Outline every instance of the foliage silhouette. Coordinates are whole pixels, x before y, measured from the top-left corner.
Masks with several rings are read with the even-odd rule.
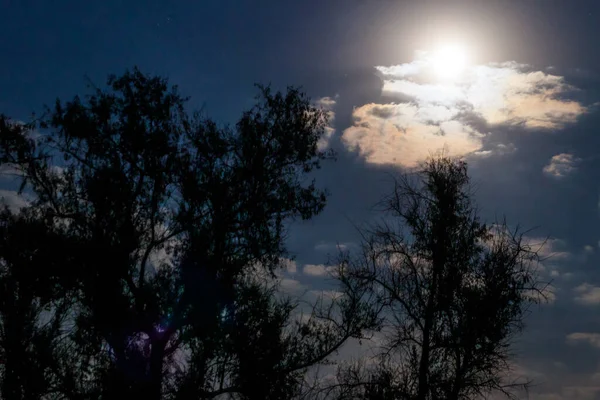
[[[30,205],[18,212],[4,211],[1,244],[3,294],[0,313],[2,363],[1,386],[3,399],[65,398],[69,399],[126,398],[210,399],[223,395],[246,399],[288,399],[301,392],[306,369],[327,361],[345,341],[376,325],[377,317],[361,298],[368,292],[354,291],[324,307],[315,307],[308,318],[298,319],[297,303],[277,292],[277,276],[287,252],[284,244],[286,223],[296,218],[310,219],[324,208],[327,194],[306,177],[334,154],[320,151],[317,145],[327,124],[326,113],[312,106],[308,98],[296,88],[274,94],[269,87],[259,86],[256,106],[243,114],[234,127],[223,127],[198,113],[187,115],[184,98],[162,78],[148,76],[135,69],[119,77],[110,76],[107,89],[92,88],[92,94],[66,103],[59,102],[38,121],[23,125],[4,116],[0,117],[0,162],[16,171],[22,182],[20,190],[31,198]]]
[[[354,290],[367,290],[373,294],[373,309],[382,309],[381,344],[376,354],[377,367],[369,368],[363,364],[339,369],[336,391],[339,398],[390,399],[468,399],[487,395],[495,390],[511,396],[513,386],[527,387],[528,382],[512,381],[509,376],[512,339],[522,330],[524,315],[530,304],[544,300],[546,287],[539,281],[536,269],[539,259],[538,252],[519,229],[510,231],[505,221],[499,224],[487,225],[481,222],[472,200],[466,162],[441,155],[432,156],[417,172],[396,179],[393,193],[381,202],[387,215],[382,223],[361,231],[363,235],[362,252],[358,255],[342,254],[339,270],[340,279]]]
[[[23,213],[18,219],[6,208],[0,216],[0,252],[3,262],[0,271],[0,307],[1,325],[0,346],[2,365],[2,380],[0,389],[4,399],[25,398],[38,398],[51,391],[60,383],[55,377],[62,373],[60,361],[67,358],[61,327],[67,317],[67,312],[71,304],[69,297],[63,295],[73,291],[73,281],[57,281],[56,276],[71,262],[69,253],[55,254],[55,248],[68,249],[67,239],[49,229],[45,223],[30,213]]]

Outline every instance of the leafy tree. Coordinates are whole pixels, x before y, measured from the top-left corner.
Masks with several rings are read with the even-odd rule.
[[[350,337],[360,336],[364,328],[374,325],[376,317],[361,301],[362,291],[340,298],[334,308],[316,309],[309,319],[297,319],[297,303],[277,294],[276,274],[287,254],[284,243],[286,223],[296,218],[310,219],[324,208],[327,194],[306,177],[333,153],[319,151],[317,144],[326,126],[326,114],[317,108],[295,87],[282,94],[260,86],[256,106],[244,113],[234,127],[221,126],[198,113],[187,115],[184,98],[162,78],[146,76],[136,69],[119,77],[110,76],[107,89],[93,88],[91,95],[65,103],[59,102],[38,121],[23,125],[4,117],[0,118],[0,162],[15,169],[22,178],[21,189],[34,199],[25,211],[6,219],[8,226],[19,226],[20,236],[39,229],[45,235],[31,236],[30,244],[5,252],[15,241],[4,231],[3,265],[33,292],[22,299],[23,309],[32,310],[26,324],[39,320],[38,304],[45,304],[57,322],[39,347],[50,360],[34,372],[4,369],[1,378],[4,398],[138,398],[208,399],[223,396],[250,399],[286,399],[299,393],[306,368],[326,361]],[[35,377],[42,374],[39,392],[27,395],[4,388]],[[9,326],[10,304],[0,311],[4,326]],[[30,359],[37,357],[36,348],[21,346]],[[43,284],[37,285],[35,275],[45,270]],[[42,328],[30,328],[38,334],[45,332]],[[7,342],[2,342],[4,353],[9,350]],[[63,337],[61,347],[53,342]],[[54,238],[49,247],[46,236]]]
[[[441,155],[430,158],[419,172],[396,180],[393,194],[382,201],[388,217],[381,223],[363,232],[362,252],[356,257],[343,256],[339,276],[350,287],[371,292],[375,301],[372,305],[383,310],[382,343],[378,356],[379,366],[373,370],[366,368],[341,370],[339,374],[340,385],[355,389],[339,397],[374,399],[468,399],[499,391],[510,395],[510,387],[524,382],[511,382],[506,380],[510,365],[512,339],[522,330],[524,314],[529,305],[544,299],[544,291],[536,273],[538,255],[519,230],[510,231],[506,224],[486,225],[480,221],[470,193],[466,162]]]
[[[55,377],[62,372],[60,358],[67,359],[66,348],[63,344],[64,336],[61,328],[67,316],[67,312],[71,304],[69,297],[63,294],[72,291],[72,282],[54,280],[58,271],[68,265],[70,256],[67,252],[60,255],[55,254],[55,248],[66,248],[65,238],[55,233],[43,222],[30,213],[24,213],[17,219],[8,209],[4,209],[0,215],[0,252],[2,259],[0,266],[0,361],[2,376],[0,390],[4,399],[35,399],[53,391],[60,382]]]

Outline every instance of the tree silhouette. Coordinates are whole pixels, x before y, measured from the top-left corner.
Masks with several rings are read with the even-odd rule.
[[[61,328],[71,304],[69,297],[64,295],[73,291],[72,281],[55,279],[58,272],[70,263],[68,252],[61,255],[54,254],[56,248],[66,248],[65,238],[57,234],[42,221],[29,213],[23,213],[18,219],[6,209],[0,214],[0,252],[3,262],[0,268],[0,342],[2,379],[0,390],[4,399],[40,398],[44,394],[52,392],[60,382],[56,378],[61,371],[61,360],[67,360],[63,343],[64,336]]]
[[[348,338],[360,336],[365,328],[374,326],[377,316],[360,300],[366,292],[356,291],[337,300],[332,306],[315,308],[309,318],[298,319],[297,303],[277,293],[277,272],[287,254],[284,244],[286,223],[296,218],[310,219],[324,208],[327,194],[306,176],[334,153],[319,151],[317,144],[326,126],[326,113],[312,106],[308,98],[295,87],[282,94],[260,86],[256,106],[244,113],[234,127],[221,126],[200,114],[187,115],[184,98],[162,78],[146,76],[137,69],[109,78],[107,90],[96,88],[84,99],[77,97],[63,105],[60,101],[38,121],[23,125],[3,116],[0,120],[0,162],[19,172],[22,192],[31,195],[31,204],[19,213],[5,212],[1,251],[4,292],[0,312],[3,340],[2,397],[6,399],[58,398],[81,399],[98,398],[207,399],[225,395],[248,399],[286,399],[298,394],[307,368],[327,361]],[[45,317],[51,324],[39,324]]]
[[[528,382],[508,382],[506,373],[510,370],[511,342],[523,327],[523,317],[528,305],[544,298],[544,288],[537,279],[536,269],[538,255],[518,229],[510,231],[505,223],[489,225],[480,222],[470,191],[466,162],[441,155],[429,158],[420,171],[396,180],[393,193],[382,202],[388,217],[371,229],[362,231],[364,240],[360,256],[342,256],[340,278],[350,287],[370,291],[375,299],[373,306],[383,309],[382,344],[378,352],[379,367],[369,372],[369,368],[341,370],[338,377],[341,386],[353,388],[350,395],[340,392],[344,398],[387,399],[467,399],[486,395],[495,390],[511,395],[510,387]]]

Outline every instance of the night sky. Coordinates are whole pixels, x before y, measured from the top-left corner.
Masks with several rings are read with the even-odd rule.
[[[354,249],[359,239],[355,227],[378,217],[372,205],[391,189],[390,174],[413,168],[433,152],[444,147],[450,155],[466,157],[482,217],[488,221],[506,215],[509,224],[533,229],[527,236],[534,244],[550,236],[543,253],[551,256],[542,264],[542,278],[553,282],[548,304],[531,308],[525,333],[515,346],[515,371],[534,380],[531,399],[600,399],[600,138],[597,132],[600,125],[600,1],[534,0],[404,1],[397,0],[245,1],[54,1],[0,0],[0,112],[24,121],[59,97],[65,100],[85,92],[87,79],[101,86],[109,73],[119,74],[136,65],[144,72],[164,76],[190,97],[190,109],[203,108],[206,113],[222,123],[233,123],[243,110],[253,105],[254,83],[270,83],[277,89],[300,84],[312,99],[331,113],[331,137],[321,145],[337,150],[338,162],[325,164],[315,178],[332,193],[325,211],[312,221],[290,225],[289,249],[296,258],[285,273],[284,288],[301,293],[329,288],[324,265],[337,246]],[[7,202],[19,203],[4,180],[1,194]],[[343,354],[353,354],[353,344]]]

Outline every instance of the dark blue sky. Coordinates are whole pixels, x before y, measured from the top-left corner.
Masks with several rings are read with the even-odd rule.
[[[66,99],[85,91],[86,77],[101,85],[109,73],[120,73],[136,64],[145,72],[166,76],[191,98],[192,108],[204,107],[208,114],[223,122],[231,122],[252,103],[254,82],[271,83],[277,88],[301,84],[313,99],[331,98],[335,132],[327,144],[339,151],[339,160],[319,173],[320,182],[333,193],[327,210],[316,220],[292,226],[289,247],[297,255],[297,270],[286,282],[293,288],[321,288],[323,278],[310,265],[324,264],[335,243],[356,243],[358,237],[350,222],[360,223],[372,218],[371,205],[390,188],[385,172],[399,171],[421,160],[424,151],[435,151],[442,142],[468,159],[478,202],[486,219],[506,214],[510,223],[537,228],[532,235],[536,237],[552,236],[549,250],[558,254],[543,264],[545,277],[553,280],[555,301],[532,311],[527,332],[519,343],[518,368],[540,383],[530,395],[538,399],[600,399],[600,228],[600,141],[598,137],[600,90],[600,1],[523,0],[403,1],[398,0],[244,1],[56,1],[0,0],[0,112],[25,120],[58,97]],[[425,74],[430,59],[415,54],[416,49],[435,53],[436,45],[457,42],[469,47],[469,62],[460,81],[442,82]],[[353,122],[360,119],[375,127],[367,131]],[[444,130],[443,141],[432,129]]]
[[[504,1],[402,1],[394,0],[260,1],[206,0],[193,2],[167,1],[105,1],[101,2],[2,0],[0,17],[1,51],[3,61],[0,66],[0,108],[14,114],[26,114],[58,96],[69,96],[82,90],[84,74],[100,82],[108,72],[118,72],[135,64],[149,72],[167,75],[197,101],[222,112],[225,103],[236,112],[246,103],[242,100],[254,81],[305,85],[315,95],[340,85],[340,76],[377,65],[396,64],[411,56],[414,49],[441,27],[459,26],[464,33],[480,40],[482,59],[503,61],[510,59],[528,63],[594,70],[600,67],[600,59],[594,48],[595,27],[600,15],[600,2],[550,0]]]

